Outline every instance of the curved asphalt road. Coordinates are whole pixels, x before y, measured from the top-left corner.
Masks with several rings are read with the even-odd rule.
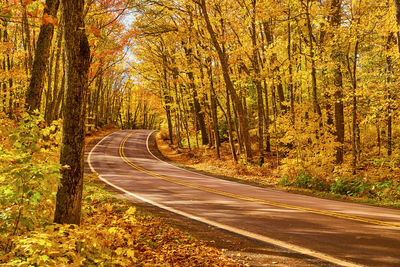
[[[155,157],[148,148],[148,141],[152,131],[140,130],[136,131],[118,131],[106,137],[93,148],[88,157],[88,162],[92,170],[97,172],[103,181],[120,190],[146,202],[190,218],[255,239],[273,244],[343,266],[400,266],[400,210],[376,207],[358,204],[328,200],[255,187],[219,179],[182,169],[162,161]]]

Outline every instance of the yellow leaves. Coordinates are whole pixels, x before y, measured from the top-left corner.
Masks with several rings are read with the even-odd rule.
[[[135,251],[131,249],[128,249],[126,252],[127,257],[128,257],[134,261],[135,263],[137,259],[135,257]]]
[[[109,193],[96,186],[91,185],[86,178],[83,196],[83,220],[81,226],[61,225],[49,223],[54,205],[40,206],[44,209],[36,212],[49,214],[48,221],[41,220],[34,230],[29,232],[20,231],[18,236],[14,236],[12,240],[14,245],[13,249],[5,254],[2,250],[1,242],[5,243],[4,235],[0,232],[0,264],[7,263],[12,266],[94,266],[166,265],[171,264],[182,266],[200,265],[204,266],[211,262],[226,266],[230,263],[227,259],[220,259],[221,255],[216,250],[210,249],[199,243],[177,230],[163,224],[159,220],[139,212],[130,204],[112,197]],[[4,222],[0,219],[0,228]]]
[[[129,207],[129,209],[124,213],[127,215],[134,215],[136,212],[136,207]]]

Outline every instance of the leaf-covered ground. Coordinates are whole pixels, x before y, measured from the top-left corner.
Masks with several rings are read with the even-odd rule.
[[[159,219],[145,213],[137,211],[133,205],[126,201],[117,199],[101,188],[90,181],[95,176],[86,176],[83,209],[83,218],[81,227],[75,226],[48,224],[14,237],[14,247],[10,252],[1,254],[0,262],[5,265],[38,266],[151,266],[157,265],[162,266],[170,265],[179,266],[240,266],[221,254],[218,250],[206,246],[189,235],[162,223]]]
[[[1,117],[0,133],[2,142],[0,148],[0,215],[0,265],[5,266],[241,266],[225,256],[219,251],[164,223],[159,219],[145,212],[137,211],[134,205],[127,201],[116,198],[96,183],[97,178],[95,174],[85,176],[82,209],[82,220],[80,226],[52,224],[55,202],[55,195],[59,179],[58,148],[60,135],[58,123],[46,127],[41,116],[26,116],[18,124]],[[92,141],[99,135],[103,135],[114,130],[109,129],[99,132],[87,140]]]

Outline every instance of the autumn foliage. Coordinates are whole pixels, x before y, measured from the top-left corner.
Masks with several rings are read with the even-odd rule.
[[[399,181],[398,119],[398,74],[397,70],[399,54],[396,7],[392,1],[313,1],[309,0],[283,1],[223,1],[184,0],[180,1],[142,1],[144,6],[139,10],[135,24],[140,33],[135,42],[136,74],[144,84],[162,99],[166,117],[161,136],[179,151],[207,158],[212,165],[216,158],[238,162],[246,167],[233,164],[227,169],[249,168],[253,165],[263,165],[262,178],[276,181],[285,176],[294,181],[301,173],[306,172],[330,184],[343,179],[351,181],[357,178],[369,183],[392,181],[396,187]],[[214,153],[204,152],[204,145]]]
[[[105,126],[113,126],[123,129],[159,129],[161,144],[176,152],[182,162],[220,174],[240,177],[257,183],[368,199],[398,206],[400,186],[399,66],[400,50],[400,0],[173,0],[102,0],[86,1],[83,9],[84,27],[78,28],[90,47],[84,64],[91,65],[80,95],[87,133],[91,134]],[[64,103],[68,84],[64,11],[58,7],[59,1],[8,0],[0,2],[0,189],[1,193],[0,248],[0,261],[41,265],[74,263],[88,265],[117,262],[121,265],[171,263],[186,265],[213,264],[218,254],[178,233],[138,214],[126,203],[115,201],[98,188],[88,183],[85,197],[84,219],[82,228],[51,224],[55,193],[60,176],[60,167],[55,158],[59,151],[63,113],[70,103]],[[127,239],[126,235],[135,236],[135,243]],[[162,228],[160,237],[153,231]],[[184,243],[173,239],[177,234]],[[159,249],[161,254],[154,254],[154,249]],[[204,252],[215,256],[204,257]]]

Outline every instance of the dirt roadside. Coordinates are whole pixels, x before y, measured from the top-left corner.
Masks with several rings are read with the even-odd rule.
[[[161,218],[162,221],[189,234],[195,238],[205,241],[209,246],[214,247],[220,250],[226,255],[231,257],[237,261],[244,264],[250,264],[250,266],[333,266],[332,264],[278,247],[251,239],[201,223],[170,212],[164,210],[133,198],[122,192],[100,181],[99,184],[103,184],[106,189],[117,197],[127,199],[132,202],[140,209],[145,212],[148,212],[157,217]],[[172,163],[161,154],[158,149],[153,135],[149,143],[150,150],[158,157]],[[96,143],[100,141],[103,137],[98,137],[90,140],[86,147],[86,159],[89,152]],[[85,172],[90,174],[90,169],[85,159]]]

